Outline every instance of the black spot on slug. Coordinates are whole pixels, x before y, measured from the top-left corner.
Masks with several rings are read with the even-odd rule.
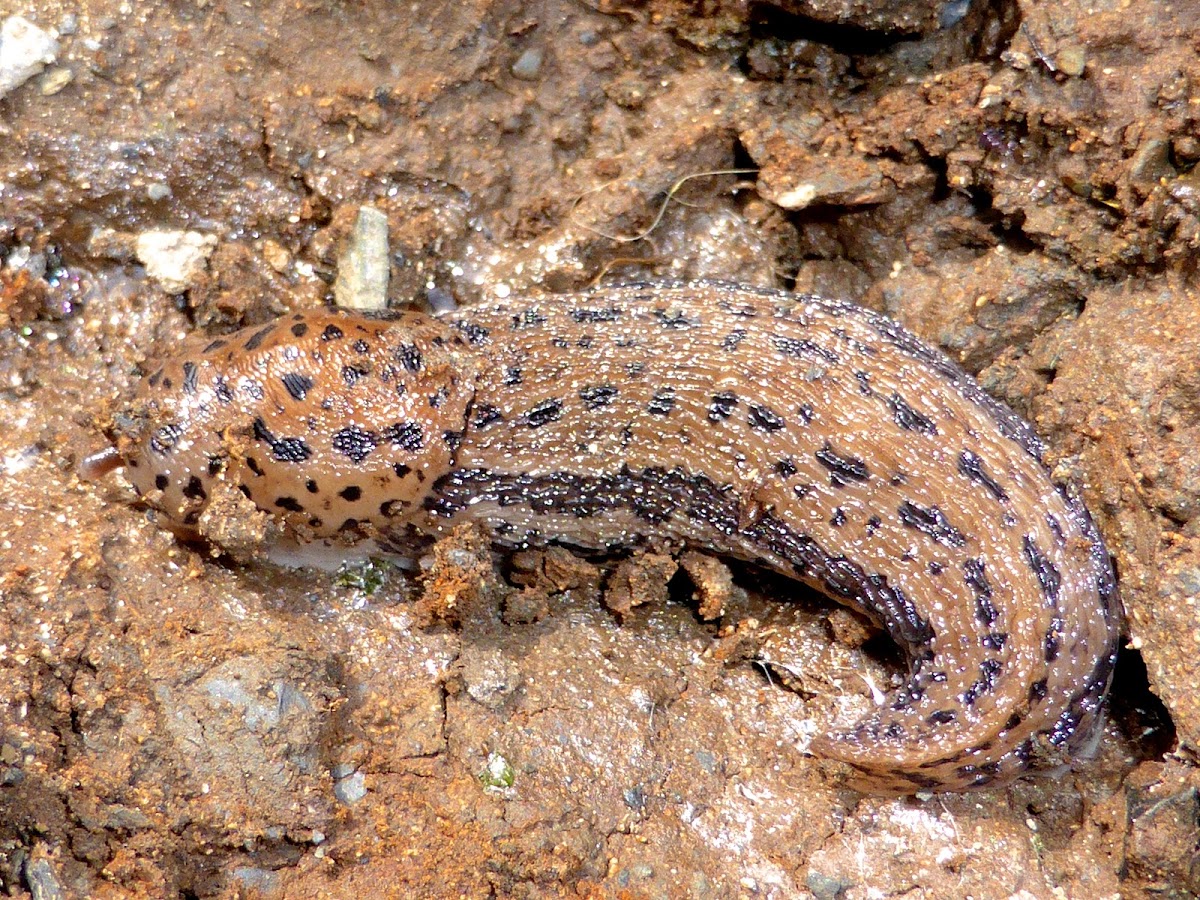
[[[337,326],[333,324],[328,324],[323,331],[321,337],[321,341],[328,342],[340,339],[344,336],[344,332]]]
[[[523,380],[523,373],[521,368],[516,366],[509,366],[506,371],[503,383],[507,386],[517,386],[522,384]]]
[[[304,337],[307,333],[309,326],[303,322],[297,322],[291,327],[291,331],[294,336],[298,338]]]
[[[304,507],[295,498],[288,496],[276,498],[275,505],[290,512],[300,513],[304,511]]]
[[[784,458],[779,460],[775,463],[774,470],[778,475],[786,479],[791,477],[796,474],[798,470],[794,461],[790,458]]]
[[[1031,705],[1035,702],[1043,700],[1047,695],[1047,683],[1046,679],[1042,679],[1030,685],[1028,695],[1029,701]]]
[[[196,500],[203,500],[207,498],[207,494],[199,477],[195,475],[191,475],[182,492],[186,498]]]
[[[846,515],[842,507],[836,507],[829,521],[830,526],[841,527],[846,523],[847,519]]]
[[[360,463],[378,446],[378,439],[376,434],[352,425],[341,428],[332,435],[332,448],[335,452],[345,456],[355,463]]]
[[[840,363],[840,358],[837,354],[809,339],[797,338],[774,334],[770,338],[771,343],[777,351],[786,356],[801,358],[817,356],[832,364]]]
[[[749,405],[748,424],[753,428],[773,432],[783,429],[786,425],[786,420],[780,415],[765,405]]]
[[[155,475],[155,487],[160,491],[165,491],[169,485],[169,477],[162,473]]]
[[[214,379],[214,393],[220,403],[225,404],[232,402],[234,395],[226,380],[223,376],[219,376]]]
[[[953,722],[956,718],[956,713],[952,710],[939,710],[927,717],[927,723],[931,725],[946,724]]]
[[[316,481],[312,479],[306,479],[306,490],[310,493],[314,494],[319,493],[319,489],[318,485]]]
[[[384,429],[382,436],[383,440],[388,441],[394,446],[411,453],[421,450],[424,445],[424,437],[422,428],[419,422],[410,421],[396,423]]]
[[[352,387],[369,374],[367,369],[350,365],[343,365],[340,372],[343,381],[347,387]]]
[[[339,493],[339,497],[350,502],[356,502],[362,497],[362,491],[360,487],[355,485],[351,485],[342,489]]]
[[[594,385],[580,389],[579,395],[588,410],[598,410],[611,404],[619,394],[618,388],[608,385]]]
[[[394,463],[393,469],[397,477],[403,479],[407,477],[412,471],[411,466],[401,463]]]
[[[443,431],[443,441],[452,452],[457,450],[461,446],[465,433],[464,431],[448,430]]]
[[[401,344],[396,349],[394,355],[396,359],[408,371],[414,373],[421,369],[423,362],[422,354],[419,348],[414,344]]]
[[[460,330],[471,345],[478,345],[488,341],[490,337],[490,330],[480,325],[462,320],[454,322],[454,326]]]
[[[739,403],[739,398],[732,392],[721,392],[713,396],[708,412],[708,419],[712,422],[717,422],[728,418]]]
[[[675,401],[675,391],[671,388],[664,388],[656,392],[650,401],[647,406],[647,410],[650,414],[668,416],[674,407]]]

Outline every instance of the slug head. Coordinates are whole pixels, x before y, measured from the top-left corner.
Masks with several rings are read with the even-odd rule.
[[[130,482],[166,525],[183,536],[195,536],[197,523],[218,490],[229,485],[279,521],[285,532],[302,539],[339,537],[350,540],[378,528],[401,526],[417,514],[434,481],[451,467],[473,390],[474,367],[457,332],[417,312],[381,319],[324,313],[296,316],[222,337],[188,342],[143,380],[129,410],[114,417],[108,431]],[[113,466],[112,454],[100,453],[84,466],[100,473]]]

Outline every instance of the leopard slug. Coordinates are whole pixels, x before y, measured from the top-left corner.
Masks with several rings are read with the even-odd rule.
[[[237,488],[294,539],[342,544],[367,535],[401,546],[464,521],[482,523],[505,548],[560,544],[590,551],[691,546],[759,565],[803,582],[874,620],[908,653],[911,675],[866,721],[816,740],[813,751],[844,764],[852,783],[864,789],[906,793],[992,785],[1083,749],[1096,733],[1116,656],[1120,611],[1111,564],[1091,517],[1071,493],[1053,482],[1041,460],[1043,447],[1027,423],[987,394],[959,367],[895,323],[852,303],[706,282],[636,285],[480,306],[435,317],[408,311],[385,319],[315,311],[183,346],[143,381],[131,410],[113,421],[114,448],[91,462],[94,473],[124,465],[133,485],[166,524],[186,535],[196,524],[219,483]]]

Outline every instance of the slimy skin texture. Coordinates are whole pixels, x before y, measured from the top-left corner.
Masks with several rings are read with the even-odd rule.
[[[469,520],[484,524],[502,547],[564,545],[593,551],[690,546],[748,561],[806,583],[879,623],[910,657],[911,677],[871,718],[814,742],[814,752],[845,764],[856,787],[879,791],[956,790],[996,783],[1085,747],[1099,722],[1116,655],[1120,610],[1109,559],[1086,509],[1048,477],[1034,432],[949,360],[891,321],[850,303],[709,283],[631,286],[478,307],[434,318],[410,312],[388,320],[315,312],[183,347],[143,382],[130,414],[117,418],[116,450],[138,492],[181,534],[192,530],[218,480],[233,484],[298,540],[350,541],[366,534],[398,546]]]

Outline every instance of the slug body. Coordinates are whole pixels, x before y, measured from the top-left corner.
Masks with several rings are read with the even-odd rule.
[[[1050,479],[1032,429],[944,356],[892,322],[855,305],[784,293],[699,283],[633,286],[472,308],[436,318],[408,312],[387,320],[315,312],[186,347],[143,382],[134,411],[116,428],[117,448],[133,483],[178,531],[192,528],[219,480],[234,485],[300,540],[342,540],[368,533],[400,544],[413,534],[435,535],[467,519],[485,524],[500,544],[513,547],[559,543],[591,550],[687,545],[749,561],[811,585],[881,624],[910,657],[911,679],[878,712],[849,731],[818,738],[814,750],[848,765],[857,785],[887,791],[954,790],[997,782],[1083,747],[1096,730],[1115,659],[1120,613],[1110,562],[1086,509]]]

